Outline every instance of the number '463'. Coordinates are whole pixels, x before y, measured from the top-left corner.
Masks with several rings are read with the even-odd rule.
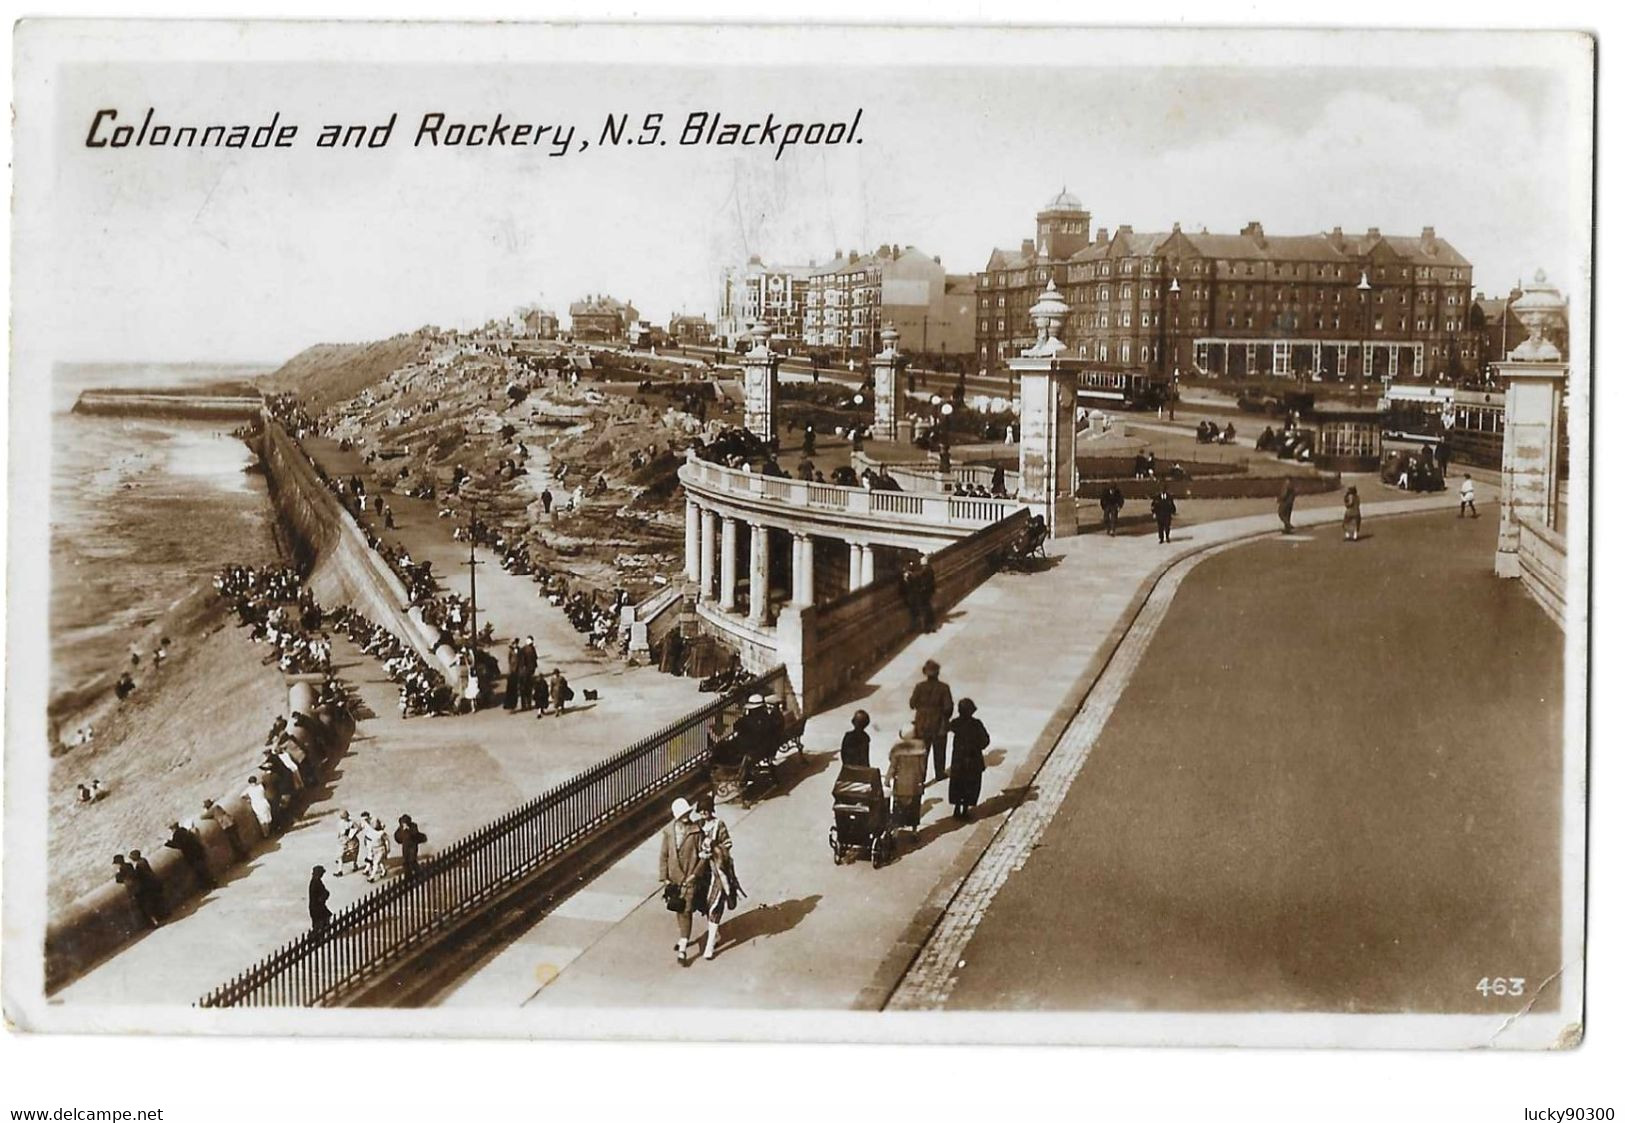
[[[1498,996],[1520,996],[1524,993],[1525,979],[1519,978],[1485,977],[1480,980],[1475,988],[1483,997]]]

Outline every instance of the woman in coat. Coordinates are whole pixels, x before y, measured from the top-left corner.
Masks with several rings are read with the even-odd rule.
[[[1344,541],[1357,541],[1360,535],[1361,519],[1360,499],[1356,487],[1350,486],[1347,490],[1344,497],[1345,512],[1343,520]]]
[[[658,875],[664,886],[668,908],[676,914],[678,937],[675,946],[678,962],[686,965],[696,901],[697,882],[703,863],[700,856],[702,829],[691,817],[692,807],[686,799],[680,797],[671,804],[672,822],[662,833]]]
[[[737,907],[738,898],[745,895],[739,884],[732,857],[731,837],[725,825],[716,814],[714,796],[708,793],[698,797],[691,816],[700,828],[699,858],[703,866],[697,880],[696,903],[707,919],[707,938],[703,956],[707,960],[714,959],[722,916],[727,909]]]
[[[1277,508],[1283,534],[1290,533],[1292,529],[1291,520],[1296,497],[1294,482],[1290,476],[1285,479],[1278,497]]]
[[[952,752],[950,764],[949,798],[955,818],[970,819],[975,805],[979,802],[982,778],[985,768],[984,752],[990,743],[989,735],[983,723],[974,716],[977,708],[972,700],[963,697],[958,704],[958,715],[947,727],[952,737]]]

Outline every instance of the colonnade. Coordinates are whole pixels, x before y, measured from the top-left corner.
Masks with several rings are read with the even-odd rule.
[[[770,578],[773,544],[770,525],[723,513],[689,499],[685,508],[685,553],[687,577],[698,585],[700,601],[717,604],[724,612],[740,612],[739,589],[740,535],[748,535],[747,589],[743,608],[752,622],[766,624],[770,607]],[[816,594],[816,537],[809,533],[790,531],[789,602],[799,605],[813,605]],[[848,541],[847,588],[851,591],[875,581],[875,545],[863,541]]]

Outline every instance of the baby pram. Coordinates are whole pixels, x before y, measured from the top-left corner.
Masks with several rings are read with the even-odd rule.
[[[833,788],[834,820],[828,839],[834,863],[838,865],[850,858],[869,858],[877,870],[895,854],[895,838],[890,827],[887,803],[878,769],[857,765],[844,765]]]

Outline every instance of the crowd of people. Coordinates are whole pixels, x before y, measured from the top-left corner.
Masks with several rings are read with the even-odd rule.
[[[1196,428],[1196,438],[1199,444],[1236,444],[1236,430],[1233,423],[1229,423],[1221,430],[1215,422],[1204,420],[1199,422]]]

